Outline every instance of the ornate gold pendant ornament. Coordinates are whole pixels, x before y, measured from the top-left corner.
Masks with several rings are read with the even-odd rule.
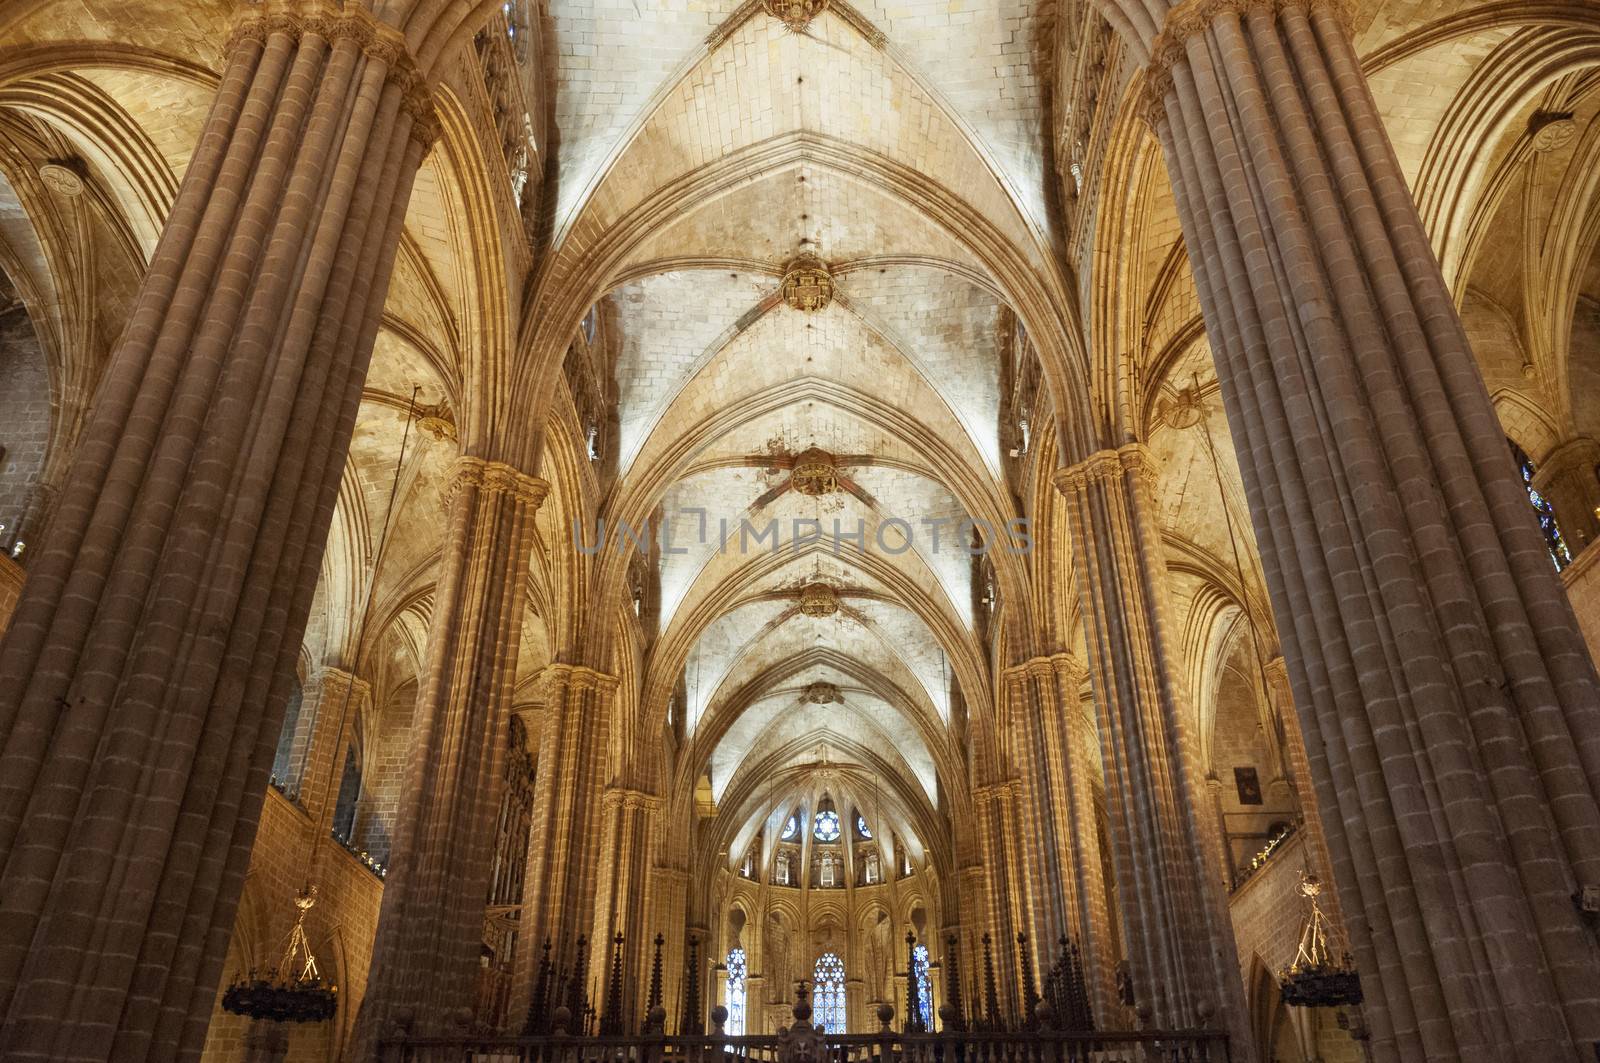
[[[822,705],[837,703],[843,700],[836,685],[825,681],[818,681],[807,685],[802,698],[806,703]]]
[[[807,616],[818,618],[830,617],[837,612],[839,607],[837,596],[833,589],[826,584],[814,583],[808,585],[801,590],[799,598],[800,609]]]
[[[802,253],[794,258],[786,265],[780,288],[783,300],[790,308],[808,313],[825,309],[831,302],[834,292],[833,280],[825,263],[816,254]]]
[[[817,497],[834,492],[838,486],[837,475],[832,455],[814,446],[802,452],[796,458],[791,472],[790,483],[795,491],[806,496]]]
[[[810,22],[826,9],[828,0],[764,0],[764,8],[770,16],[783,22],[792,32],[803,32]]]

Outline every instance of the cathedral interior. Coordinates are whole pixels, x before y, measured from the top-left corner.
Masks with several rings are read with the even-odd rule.
[[[2,0],[0,38],[0,1060],[235,1062],[542,1059],[529,1044],[645,1044],[678,1059],[709,1043],[748,1057],[818,1025],[841,1063],[962,1045],[1101,1045],[1048,1059],[1265,1063],[1578,1063],[1600,1054],[1600,644],[1600,260],[1600,5],[1562,0]]]

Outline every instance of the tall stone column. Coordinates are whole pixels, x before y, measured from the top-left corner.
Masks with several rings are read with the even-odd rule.
[[[1574,559],[1600,536],[1600,516],[1596,512],[1600,505],[1600,442],[1584,437],[1569,440],[1556,448],[1537,465],[1532,485],[1551,503],[1565,543]]]
[[[244,19],[228,43],[221,83],[126,328],[111,357],[0,656],[0,1056],[10,1060],[190,1059],[199,1054],[227,942],[414,175],[436,129],[425,75],[480,4],[385,2],[385,22],[353,2],[341,14],[284,0],[271,15]]]
[[[1167,572],[1154,502],[1155,459],[1142,444],[1131,444],[1118,450],[1099,452],[1080,464],[1057,473],[1056,484],[1066,497],[1095,698],[1115,868],[1127,936],[1126,951],[1140,1005],[1149,1007],[1155,1027],[1184,1028],[1224,1023],[1232,1034],[1235,1059],[1252,1059],[1248,1017],[1224,891],[1224,862],[1214,816],[1198,767],[1188,708],[1178,690],[1168,632]]]
[[[302,755],[304,768],[299,783],[299,803],[319,829],[317,838],[331,828],[343,766],[344,754],[364,705],[370,700],[370,683],[342,669],[327,667],[317,674],[315,691],[307,691],[301,714],[306,723]]]
[[[1549,555],[1337,4],[1312,0],[1100,0],[1137,53],[1147,57],[1148,114],[1162,142],[1240,463],[1346,917],[1363,977],[1375,1059],[1567,1063],[1590,1056],[1600,1036],[1600,952],[1573,894],[1600,883],[1600,685]]]
[[[1024,837],[1017,782],[1010,779],[974,788],[979,843],[987,885],[984,894],[986,901],[986,923],[992,938],[995,972],[1001,1011],[1007,1016],[1019,1015],[1021,1006],[1015,934],[1027,931],[1028,894],[1020,848]]]
[[[687,934],[689,875],[685,868],[658,863],[650,872],[650,888],[652,919],[649,932],[652,940],[659,931],[665,938],[662,954],[662,1002],[667,1011],[667,1032],[683,1032],[683,1008],[684,976],[687,957]],[[757,999],[753,994],[747,998],[753,1001]]]
[[[511,701],[537,509],[547,494],[549,484],[501,463],[467,455],[458,460],[447,495],[448,528],[432,615],[424,683],[416,702],[411,748],[367,987],[356,1029],[356,1058],[370,1058],[377,1041],[398,1021],[419,1034],[447,1032],[475,1003],[497,818],[504,781]]]
[[[1028,821],[1027,838],[1035,839],[1037,859],[1028,862],[1046,904],[1041,904],[1029,929],[1036,963],[1041,970],[1048,970],[1062,936],[1070,937],[1081,949],[1093,1007],[1102,1024],[1108,1024],[1115,1013],[1113,944],[1093,800],[1093,765],[1089,758],[1099,754],[1093,721],[1083,712],[1080,691],[1088,669],[1071,654],[1063,653],[1031,660],[1005,673],[1013,699],[1013,719],[1020,724],[1019,780]]]
[[[653,900],[648,887],[655,884],[649,871],[662,834],[662,799],[655,795],[623,787],[607,786],[603,792],[600,830],[593,839],[572,838],[574,844],[594,847],[598,853],[597,886],[591,939],[608,943],[617,932],[623,934],[623,972],[622,997],[619,1002],[604,1001],[605,1007],[616,1007],[627,1031],[637,1031],[643,1024],[654,933],[659,929],[652,918]]]
[[[607,956],[607,942],[593,940],[601,847],[596,841],[601,830],[610,725],[618,684],[617,678],[579,665],[549,664],[539,678],[545,710],[539,735],[540,765],[535,784],[535,806],[525,899],[533,947],[525,955],[535,957],[546,938],[552,942],[551,961],[559,971],[571,968],[579,935],[589,935],[588,970],[600,972]],[[591,993],[594,979],[578,971],[585,993]],[[524,984],[533,985],[531,972]]]

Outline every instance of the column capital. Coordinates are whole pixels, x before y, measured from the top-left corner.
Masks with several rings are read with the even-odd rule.
[[[1334,14],[1348,34],[1353,32],[1356,14],[1353,0],[1183,0],[1168,9],[1161,29],[1149,44],[1150,59],[1144,71],[1144,86],[1138,110],[1153,128],[1163,112],[1165,94],[1172,85],[1172,68],[1185,58],[1188,40],[1206,30],[1219,15],[1229,14],[1241,17],[1260,11],[1275,16],[1284,10],[1299,9],[1303,11],[1326,10]]]
[[[1054,654],[1037,656],[1010,666],[1001,674],[1007,679],[1035,678],[1040,679],[1064,676],[1079,683],[1087,674],[1087,666],[1072,653],[1062,652]]]
[[[986,803],[991,801],[1008,800],[1015,796],[1016,780],[1003,780],[998,782],[981,785],[973,789],[973,796],[976,801]]]
[[[325,666],[316,673],[315,679],[322,687],[325,693],[332,691],[337,695],[348,692],[358,700],[370,696],[371,690],[370,682],[350,672],[335,666]]]
[[[1113,449],[1107,449],[1096,452],[1076,464],[1058,469],[1053,475],[1053,481],[1058,490],[1069,497],[1081,492],[1091,485],[1103,484],[1119,479],[1127,470],[1137,470],[1154,493],[1159,470],[1159,462],[1148,446],[1135,442]]]
[[[511,495],[536,510],[548,495],[550,485],[545,479],[523,473],[507,464],[464,454],[456,461],[445,496],[444,507],[447,511],[452,508],[458,491],[463,487],[471,486],[481,492]]]
[[[536,687],[546,699],[553,699],[565,690],[595,690],[607,694],[613,692],[619,685],[618,678],[585,666],[559,663],[552,663],[541,670],[534,680]]]
[[[607,810],[614,809],[654,811],[659,810],[663,802],[661,796],[630,788],[617,786],[607,786],[602,793],[602,805]]]
[[[270,0],[266,7],[237,17],[224,47],[225,55],[248,41],[264,46],[270,36],[283,35],[297,42],[305,36],[319,37],[331,44],[344,40],[353,41],[368,59],[385,65],[387,80],[395,83],[402,93],[401,108],[414,119],[410,136],[426,147],[436,140],[441,130],[430,85],[408,48],[403,31],[379,20],[369,11],[359,7],[345,9],[317,0]]]

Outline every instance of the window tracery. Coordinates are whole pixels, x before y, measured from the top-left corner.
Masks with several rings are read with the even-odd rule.
[[[747,963],[744,948],[736,946],[729,951],[726,961],[727,974],[725,995],[728,1014],[724,1029],[730,1036],[740,1036],[746,1032],[746,985]]]
[[[813,975],[813,1021],[824,1028],[827,1034],[842,1034],[846,1032],[845,972],[843,961],[836,953],[830,951],[822,954],[816,962]]]

